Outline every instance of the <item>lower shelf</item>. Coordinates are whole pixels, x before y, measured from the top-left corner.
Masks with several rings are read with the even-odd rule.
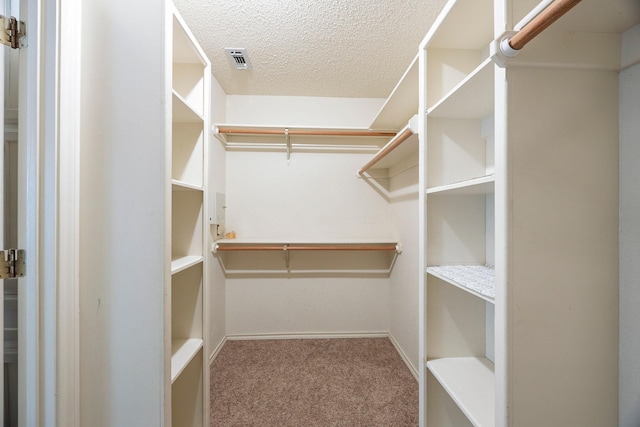
[[[175,274],[186,269],[203,261],[204,257],[197,255],[190,256],[186,256],[171,260],[171,274]]]
[[[444,358],[427,361],[427,368],[433,375],[474,426],[495,426],[495,382],[493,365],[487,358],[467,357]]]
[[[172,341],[171,373],[171,382],[173,383],[179,376],[185,368],[198,353],[203,346],[203,339],[184,339],[182,340],[176,340]]]

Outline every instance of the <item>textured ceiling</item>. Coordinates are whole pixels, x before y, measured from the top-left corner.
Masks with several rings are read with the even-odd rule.
[[[212,62],[213,74],[228,95],[273,95],[349,97],[387,97],[417,53],[420,42],[444,5],[444,0],[191,0],[175,0],[176,6]],[[225,47],[246,49],[253,69],[240,71],[233,68],[224,51]]]

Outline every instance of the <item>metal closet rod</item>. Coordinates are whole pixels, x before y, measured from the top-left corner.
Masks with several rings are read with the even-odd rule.
[[[519,31],[510,38],[502,41],[502,51],[507,56],[513,56],[529,42],[539,34],[580,2],[582,0],[555,0],[538,14]]]
[[[414,133],[410,127],[407,127],[404,131],[395,138],[380,151],[366,164],[358,171],[358,174],[362,175],[369,169],[390,153],[392,151],[401,144],[414,134]]]
[[[228,246],[224,244],[216,244],[216,251],[289,251],[293,250],[302,251],[364,251],[394,251],[399,252],[399,246],[396,244],[372,244],[368,245],[358,244],[314,244],[310,245],[298,244],[281,244],[277,245],[271,244],[229,244]]]
[[[387,132],[360,130],[333,130],[311,129],[293,129],[289,128],[275,129],[248,128],[240,127],[229,127],[219,126],[217,129],[218,133],[225,134],[259,135],[287,135],[291,136],[295,135],[300,136],[334,136],[357,137],[386,137],[396,135],[392,132]]]

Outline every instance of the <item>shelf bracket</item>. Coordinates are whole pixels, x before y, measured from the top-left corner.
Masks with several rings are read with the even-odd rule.
[[[290,245],[286,244],[284,246],[283,244],[283,249],[285,256],[285,265],[287,270],[290,270],[290,257],[288,248],[289,246]]]
[[[287,161],[291,160],[290,159],[291,153],[291,144],[290,140],[289,129],[287,128],[285,128],[285,136],[287,155]]]

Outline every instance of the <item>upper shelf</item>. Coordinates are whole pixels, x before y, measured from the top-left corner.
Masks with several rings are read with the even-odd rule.
[[[275,275],[292,273],[301,274],[348,274],[352,273],[389,274],[397,257],[401,252],[399,243],[385,239],[379,239],[375,241],[368,239],[325,241],[285,241],[253,239],[249,240],[219,240],[213,244],[212,250],[217,257],[226,275],[240,274]]]
[[[203,51],[198,45],[192,42],[197,39],[193,35],[188,27],[181,17],[176,13],[173,18],[173,63],[183,63],[209,65],[209,61]]]
[[[428,116],[433,117],[458,118],[481,118],[493,112],[494,94],[494,81],[493,77],[494,65],[491,59],[485,59],[478,67],[432,107],[427,110]]]
[[[319,127],[281,126],[269,126],[263,125],[259,126],[249,125],[218,124],[213,128],[217,134],[236,135],[287,136],[309,136],[332,137],[386,137],[393,136],[394,132],[379,131],[363,128],[341,128]]]
[[[424,38],[423,46],[431,48],[470,49],[477,50],[485,47],[493,40],[493,0],[459,0],[448,2],[440,15]]]
[[[256,150],[279,150],[286,149],[288,154],[294,149],[299,150],[328,150],[361,152],[359,151],[374,152],[378,150],[381,144],[380,139],[386,139],[395,135],[395,132],[377,131],[366,128],[303,127],[299,126],[283,126],[216,124],[214,128],[214,135],[221,140],[227,149]]]
[[[402,77],[385,102],[370,126],[373,129],[400,129],[409,118],[416,114],[418,110],[418,95],[419,73],[418,56],[416,56]]]
[[[418,136],[418,116],[414,115],[406,126],[400,131],[383,147],[379,151],[373,158],[357,172],[362,176],[369,168],[389,168],[400,160],[405,158],[410,155],[418,152],[419,139]]]
[[[348,241],[346,240],[326,241],[322,242],[316,241],[290,241],[260,240],[256,239],[248,240],[223,239],[218,241],[212,246],[212,250],[215,254],[219,251],[270,251],[274,250],[283,251],[288,250],[309,251],[392,251],[401,252],[399,243],[388,240],[378,240],[374,241],[361,239]]]

